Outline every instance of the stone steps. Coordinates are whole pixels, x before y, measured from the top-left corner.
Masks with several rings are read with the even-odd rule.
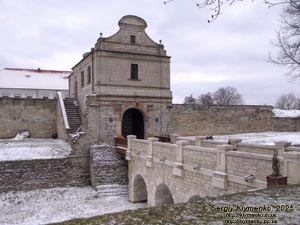
[[[98,185],[96,188],[97,192],[100,193],[101,196],[121,196],[128,195],[128,185],[123,185],[114,184],[110,185]]]
[[[70,128],[69,133],[75,133],[81,125],[82,123],[79,110],[78,102],[76,99],[72,98],[67,98],[69,99],[65,99],[64,102],[68,119],[69,124]]]

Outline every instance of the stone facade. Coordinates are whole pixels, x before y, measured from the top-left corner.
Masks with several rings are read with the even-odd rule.
[[[90,52],[86,53],[81,61],[73,67],[73,72],[69,79],[70,93],[70,97],[78,97],[80,108],[83,119],[83,126],[88,135],[91,139],[91,143],[113,143],[113,137],[116,135],[124,135],[124,115],[127,110],[134,109],[142,115],[143,119],[143,137],[150,135],[162,135],[170,132],[170,122],[172,99],[172,95],[170,89],[170,57],[167,55],[163,45],[155,42],[149,38],[145,31],[147,24],[143,19],[135,16],[124,16],[119,22],[119,31],[115,34],[106,38],[100,37],[94,47]],[[129,133],[135,131],[128,131],[125,136]]]
[[[241,192],[253,189],[264,188],[267,186],[266,177],[272,173],[272,155],[258,152],[252,152],[240,151],[236,144],[231,145],[225,144],[218,145],[213,148],[203,147],[204,142],[197,140],[194,145],[187,141],[177,141],[176,144],[160,143],[157,138],[148,138],[148,140],[138,140],[133,136],[128,136],[128,149],[126,154],[129,164],[129,200],[132,202],[148,201],[148,206],[186,202],[208,196],[216,196]],[[273,149],[279,151],[279,157],[281,174],[288,177],[288,184],[300,184],[300,176],[297,172],[300,162],[300,148],[290,146],[291,143],[281,142],[274,145]],[[253,149],[261,148],[262,146],[253,145]],[[271,151],[268,147],[265,152]]]
[[[0,97],[19,98],[27,98],[32,99],[30,98],[37,99],[55,99],[57,90],[45,89],[32,89],[12,88],[0,88]],[[62,93],[64,98],[68,97],[69,93],[69,91],[67,90],[60,90]]]
[[[19,130],[28,130],[31,136],[35,138],[48,138],[56,132],[56,100],[52,99],[30,99],[8,98],[0,98],[0,116],[1,120],[0,133],[0,138],[10,138],[14,137]]]

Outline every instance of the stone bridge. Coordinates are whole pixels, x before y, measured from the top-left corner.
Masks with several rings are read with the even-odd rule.
[[[200,199],[207,196],[216,196],[236,193],[256,189],[267,188],[266,177],[272,174],[272,165],[273,153],[276,149],[279,155],[280,169],[283,175],[288,177],[288,184],[300,184],[300,174],[296,172],[300,170],[300,148],[291,146],[286,142],[279,142],[272,146],[254,145],[241,143],[241,140],[233,140],[231,145],[220,142],[203,140],[203,137],[196,137],[195,141],[180,140],[175,143],[166,143],[158,142],[158,138],[149,138],[145,140],[136,139],[135,135],[128,135],[128,148],[126,153],[126,157],[128,161],[129,175],[129,201],[134,202],[148,202],[148,206],[154,206],[168,204],[187,202]]]

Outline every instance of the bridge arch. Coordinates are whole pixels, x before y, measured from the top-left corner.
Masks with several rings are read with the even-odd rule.
[[[162,183],[163,184],[158,185],[155,192],[155,204],[156,206],[163,205],[169,205],[174,204],[174,201],[173,196],[170,190],[166,184]]]
[[[188,200],[188,202],[192,202],[201,200],[202,198],[198,195],[195,195],[191,196]]]
[[[131,201],[135,203],[140,202],[146,202],[148,201],[147,188],[145,180],[141,175],[137,175],[134,177],[133,184],[133,201]]]

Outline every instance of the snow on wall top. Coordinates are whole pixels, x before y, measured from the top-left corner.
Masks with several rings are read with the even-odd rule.
[[[68,77],[71,73],[71,71],[46,70],[39,69],[32,69],[10,68],[6,68],[1,70],[0,71],[0,88],[14,88],[37,89],[47,89],[64,90],[68,90]]]
[[[289,118],[295,118],[300,117],[300,110],[285,110],[277,109],[273,109],[274,117]]]

